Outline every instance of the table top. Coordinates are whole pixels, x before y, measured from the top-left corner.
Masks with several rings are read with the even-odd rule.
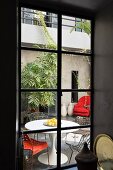
[[[46,126],[45,127],[44,122],[47,121],[47,119],[43,119],[41,120],[37,120],[31,121],[25,124],[25,128],[29,130],[40,130],[49,129],[47,130],[52,129],[57,127],[52,127]],[[71,121],[65,120],[61,120],[61,126],[62,128],[66,127],[70,127],[79,126],[79,124]],[[61,133],[65,133],[66,131],[66,133],[76,131],[79,129],[68,129],[66,130],[62,130]],[[47,133],[57,133],[56,129],[55,131],[44,132]]]

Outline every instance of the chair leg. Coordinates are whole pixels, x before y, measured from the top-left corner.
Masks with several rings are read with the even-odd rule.
[[[45,141],[47,138],[45,133],[45,135]]]
[[[49,159],[49,149],[47,147],[47,151],[48,159],[48,166],[50,164]]]
[[[73,152],[72,150],[71,155],[69,161],[69,165],[73,154]]]
[[[33,152],[32,154],[30,150],[29,152],[29,156],[27,161],[30,167],[30,170],[33,170]]]
[[[37,135],[37,141],[39,137],[38,136],[38,132]]]
[[[32,170],[33,168],[33,154],[32,156],[32,161],[31,166],[32,164],[31,169]]]
[[[35,134],[34,135],[34,139],[38,140],[38,133],[37,133]]]

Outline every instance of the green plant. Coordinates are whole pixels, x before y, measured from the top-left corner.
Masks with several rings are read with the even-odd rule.
[[[76,22],[76,26],[75,26],[69,31],[71,32],[76,28],[82,29],[83,31],[89,35],[91,34],[91,25],[89,20],[86,20],[82,21],[78,21]]]
[[[39,57],[34,61],[26,64],[26,66],[22,69],[21,74],[21,87],[24,88],[36,88],[41,89],[56,88],[57,80],[57,58],[55,53],[47,52],[41,52]],[[55,104],[55,93],[51,92],[28,92],[27,95],[28,103],[28,107],[33,108],[37,108],[40,106],[38,105],[45,106],[50,106]],[[46,48],[51,49],[56,49],[56,45],[49,34],[47,29],[46,26],[42,12],[38,11],[37,14],[39,16],[40,22],[42,26],[44,34],[47,40],[46,47]],[[39,44],[34,44],[36,45],[34,46],[39,48]]]
[[[56,86],[56,63],[57,65],[56,56],[52,53],[43,53],[40,58],[35,60],[34,62],[28,63],[27,64],[23,69],[21,73],[21,84],[22,88],[44,88],[42,89],[49,88],[55,88]],[[32,92],[28,93],[28,102],[31,107],[36,107],[40,104],[43,106],[49,105],[53,105],[54,103],[54,96],[52,92]]]

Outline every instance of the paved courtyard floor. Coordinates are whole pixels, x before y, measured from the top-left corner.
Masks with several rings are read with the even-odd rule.
[[[39,162],[38,159],[39,155],[43,153],[43,152],[47,152],[45,151],[47,150],[43,151],[38,154],[33,156],[32,159],[28,160],[30,161],[25,161],[24,164],[24,170],[43,170],[55,167],[55,166],[46,165]],[[67,159],[69,160],[71,155],[71,151],[69,147],[65,142],[65,140],[62,140],[63,138],[62,136],[61,142],[61,149],[62,153],[63,153],[69,158]],[[78,152],[75,151],[72,156],[70,163],[71,164],[76,164],[75,157]],[[75,123],[75,117],[71,116],[66,116],[68,117],[62,117],[62,119],[67,120],[74,121]],[[49,137],[49,136],[50,135],[46,134],[46,139],[47,143],[48,141],[49,149],[51,148],[51,143]],[[45,138],[45,134],[41,133],[39,135],[38,133],[38,138],[42,140],[44,140]],[[69,162],[68,160],[64,165],[63,163],[62,166],[65,165],[69,165]],[[56,143],[56,150],[57,148],[57,141]],[[65,135],[64,136],[65,138]],[[36,137],[37,139],[37,136]]]

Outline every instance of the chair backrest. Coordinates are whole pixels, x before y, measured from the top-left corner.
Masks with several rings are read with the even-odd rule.
[[[27,134],[23,134],[23,140],[26,141],[31,141],[28,135]]]
[[[81,151],[82,147],[83,148],[85,141],[90,149],[90,134],[88,133],[86,133],[82,135],[80,139],[80,140],[77,145],[73,146],[72,145],[73,150],[77,150],[78,152]]]
[[[78,101],[78,103],[75,103],[73,109],[73,114],[76,116],[89,117],[90,115],[90,96],[89,95],[87,96],[82,96]]]
[[[88,95],[89,96],[84,96],[79,99],[78,102],[79,103],[81,103],[83,105],[90,105],[90,96]]]
[[[109,135],[105,134],[99,134],[95,139],[93,147],[93,150],[96,155],[98,159],[98,165],[100,169],[105,170],[112,170],[113,168],[113,141],[111,137]]]

